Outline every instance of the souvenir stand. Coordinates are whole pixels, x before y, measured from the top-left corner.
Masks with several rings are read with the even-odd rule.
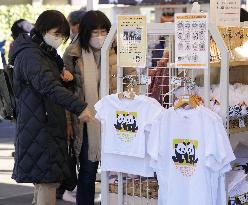
[[[163,106],[167,108],[173,105],[175,94],[175,87],[174,80],[176,76],[185,79],[191,77],[190,79],[195,79],[194,71],[196,70],[180,69],[175,68],[175,51],[174,42],[175,32],[174,23],[167,23],[163,24],[157,23],[152,23],[147,25],[147,37],[148,41],[147,56],[147,67],[142,69],[137,69],[137,76],[131,76],[136,79],[136,82],[140,94],[152,95],[150,86],[145,80],[144,76],[151,76],[151,81],[155,79],[160,79],[155,83],[159,92],[157,99]],[[158,187],[155,179],[146,178],[138,176],[132,176],[122,173],[116,173],[115,178],[110,172],[101,172],[101,183],[102,205],[114,205],[133,204],[141,205],[145,204],[153,205],[157,205],[157,191]],[[209,23],[209,33],[219,50],[220,60],[219,64],[220,68],[219,72],[220,80],[221,115],[228,128],[229,119],[228,110],[229,62],[229,53],[217,28],[213,25]],[[109,51],[115,38],[117,30],[116,25],[113,25],[103,45],[101,53],[102,58],[101,61],[101,98],[109,94]],[[210,82],[210,61],[209,64],[209,69],[205,69],[202,76],[203,80],[204,96],[204,101],[207,107],[209,104]],[[124,80],[123,69],[129,69],[117,67],[118,75],[110,77],[117,77],[117,92],[121,92],[123,89],[123,83],[128,83]],[[165,49],[161,49],[170,55],[157,59],[155,59],[153,53],[160,49],[154,49],[156,44],[164,40]],[[159,67],[154,65],[153,61],[157,60],[162,60]],[[157,69],[159,69],[163,71],[158,75]],[[160,36],[164,36],[161,41]],[[150,83],[154,85],[153,81]],[[163,62],[164,59],[166,63]]]

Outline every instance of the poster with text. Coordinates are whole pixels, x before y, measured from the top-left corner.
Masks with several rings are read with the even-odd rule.
[[[176,68],[199,69],[208,69],[209,42],[208,33],[208,15],[204,13],[198,14],[176,14],[175,17],[175,64]]]
[[[144,16],[140,16],[133,15],[129,16],[118,16],[118,22],[117,20],[118,25],[117,30],[117,57],[118,55],[117,63],[119,67],[142,67],[142,68],[146,66],[147,46],[147,26],[146,17]]]
[[[211,1],[213,5],[211,7],[213,6],[217,8],[212,11],[216,11],[215,17],[217,27],[218,26],[239,26],[240,24],[240,9],[241,7],[240,2],[242,1],[238,0],[213,0],[213,2]]]

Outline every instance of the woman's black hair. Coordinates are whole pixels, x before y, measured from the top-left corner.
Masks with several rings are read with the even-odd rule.
[[[10,35],[12,36],[14,40],[20,35],[18,34],[25,33],[29,33],[26,31],[21,27],[18,25],[22,22],[27,20],[23,19],[20,19],[16,21],[15,21],[12,26],[11,29],[12,34]]]
[[[55,32],[62,34],[66,41],[69,39],[70,33],[70,29],[69,24],[67,20],[64,15],[60,12],[56,10],[46,10],[48,11],[44,11],[38,18],[35,24],[35,28],[39,33],[43,35],[51,29],[57,28],[57,31]]]
[[[107,17],[103,12],[96,10],[98,11],[94,11],[92,10],[87,12],[86,12],[81,21],[79,27],[79,36],[80,46],[85,50],[89,52],[89,47],[90,47],[89,43],[91,36],[91,34],[92,30],[97,29],[106,29],[108,33],[111,27],[111,23]]]
[[[241,8],[240,11],[240,22],[248,21],[248,13],[245,9]]]

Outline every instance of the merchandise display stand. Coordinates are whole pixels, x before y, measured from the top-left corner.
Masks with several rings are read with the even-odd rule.
[[[242,27],[219,27],[218,29],[220,32],[222,38],[231,55],[229,65],[230,70],[226,73],[230,75],[230,79],[227,83],[233,84],[238,83],[248,84],[248,79],[245,77],[247,76],[248,60],[237,55],[235,48],[243,46],[246,42],[247,42],[248,38],[247,34],[248,28],[244,26],[240,26]],[[233,137],[245,132],[248,133],[248,120],[247,116],[242,117],[234,119],[230,119],[230,128],[229,126],[231,141]],[[211,56],[214,58],[210,65],[213,72],[213,78],[218,78],[220,77],[218,73],[220,68],[220,59],[217,54],[213,55],[213,49],[211,51]],[[240,119],[243,118],[245,127],[239,127],[239,119]],[[211,42],[211,47],[213,48],[215,47],[215,42]]]
[[[153,76],[153,77],[162,79],[159,86],[161,90],[159,99],[158,100],[163,106],[167,108],[173,105],[174,99],[174,94],[173,90],[175,87],[172,82],[173,78],[184,75],[185,76],[194,76],[195,70],[183,69],[178,69],[174,67],[175,57],[174,40],[175,34],[174,23],[166,23],[162,24],[158,23],[152,23],[147,25],[148,44],[147,53],[147,68],[137,69],[138,80],[140,79],[140,75],[149,75],[154,70],[161,68],[166,70],[169,72],[162,72],[161,76]],[[142,204],[150,205],[157,204],[153,190],[157,190],[157,186],[152,179],[134,176],[133,177],[122,173],[117,173],[118,179],[110,188],[109,179],[109,172],[105,172],[101,171],[101,205],[121,205],[125,204],[144,205]],[[229,106],[228,102],[229,96],[229,52],[225,45],[223,40],[217,28],[213,25],[209,23],[209,33],[215,42],[220,52],[221,59],[220,62],[220,77],[221,111],[221,116],[226,124],[229,133]],[[116,36],[117,26],[113,24],[101,50],[101,98],[109,94],[109,51]],[[210,81],[210,61],[209,63],[209,69],[204,69],[204,101],[207,107],[209,103]],[[169,53],[169,59],[163,56],[162,58],[158,59],[154,58],[153,55],[154,51],[162,49],[154,49],[154,45],[160,42],[160,37],[163,36],[164,46],[162,50]],[[117,92],[123,91],[123,69],[129,69],[117,67]],[[150,95],[149,87],[150,86],[138,81],[139,89],[139,93]],[[152,60],[166,60],[167,64],[160,67],[152,65]],[[113,190],[112,194],[109,190]]]

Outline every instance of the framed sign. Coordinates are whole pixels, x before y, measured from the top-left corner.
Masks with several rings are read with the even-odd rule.
[[[142,68],[146,66],[147,48],[147,27],[146,16],[130,15],[132,16],[118,16],[117,27],[117,65],[120,67],[142,67]]]
[[[178,68],[201,69],[208,69],[209,42],[208,33],[208,15],[205,13],[200,13],[198,14],[176,14],[175,17],[175,66]]]

